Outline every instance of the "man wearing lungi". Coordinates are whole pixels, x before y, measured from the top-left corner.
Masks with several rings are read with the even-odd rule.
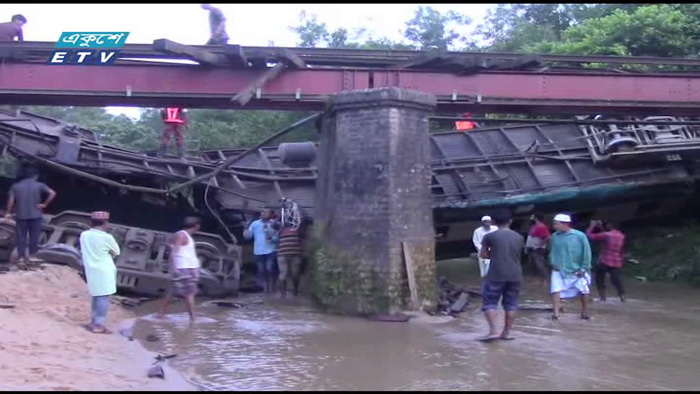
[[[551,292],[553,304],[553,320],[559,320],[561,298],[572,298],[580,295],[581,305],[581,318],[585,320],[590,319],[588,312],[587,296],[591,282],[590,274],[592,257],[590,245],[587,236],[583,233],[571,227],[571,216],[566,214],[557,214],[554,218],[553,226],[556,231],[551,238],[550,260],[553,270],[551,276]]]
[[[166,296],[159,312],[159,317],[163,317],[174,296],[185,298],[190,319],[194,321],[194,302],[198,287],[199,273],[201,264],[196,253],[195,242],[191,236],[201,228],[201,220],[196,217],[186,217],[184,223],[184,229],[177,232],[174,237],[171,247],[170,257],[171,261],[171,272],[173,272],[173,285],[170,292]]]

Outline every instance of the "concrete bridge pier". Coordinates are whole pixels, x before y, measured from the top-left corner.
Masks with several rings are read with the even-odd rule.
[[[394,313],[404,309],[434,308],[436,279],[434,251],[434,232],[432,210],[429,128],[428,117],[435,108],[436,98],[430,94],[396,88],[381,88],[359,91],[343,92],[332,97],[323,122],[319,156],[315,220],[312,247],[311,282],[315,298],[331,312],[350,314]],[[414,307],[411,301],[402,243],[406,244],[413,263],[415,280],[419,301]]]

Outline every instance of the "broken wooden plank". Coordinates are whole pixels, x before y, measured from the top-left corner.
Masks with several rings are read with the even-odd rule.
[[[155,50],[180,55],[185,55],[191,57],[192,59],[204,64],[211,65],[220,65],[225,63],[225,58],[220,55],[212,53],[206,50],[177,43],[173,41],[164,39],[153,40],[153,46]]]
[[[224,47],[224,54],[229,61],[235,66],[244,67],[248,67],[248,60],[243,49],[240,45],[228,45]]]
[[[279,76],[285,67],[284,63],[280,62],[275,66],[264,71],[261,76],[254,81],[245,89],[234,96],[230,101],[237,101],[242,107],[249,102],[258,89],[261,89],[267,82],[272,80]]]
[[[417,286],[414,273],[414,266],[413,261],[410,255],[406,242],[402,242],[402,245],[405,263],[411,300],[412,308],[415,311],[419,310],[419,306],[420,307],[417,289]]]
[[[286,48],[281,48],[277,51],[277,55],[280,59],[283,62],[292,68],[299,69],[306,68],[306,64],[304,60]]]
[[[395,67],[399,69],[403,69],[423,66],[423,65],[436,59],[442,57],[442,53],[438,52],[429,53],[420,55],[407,60],[396,64]]]
[[[449,308],[449,312],[454,313],[460,313],[465,309],[471,298],[469,294],[464,292],[462,293],[461,293],[457,301],[454,302]]]

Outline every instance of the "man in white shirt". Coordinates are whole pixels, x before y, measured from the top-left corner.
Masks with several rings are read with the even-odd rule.
[[[196,217],[186,217],[184,223],[184,229],[176,233],[172,242],[170,255],[171,259],[171,271],[174,275],[173,280],[173,286],[170,292],[166,296],[159,311],[159,316],[163,317],[166,309],[172,301],[173,297],[177,296],[185,298],[190,319],[194,321],[194,306],[195,296],[198,289],[199,273],[201,264],[196,253],[195,242],[191,236],[201,228],[201,220]]]
[[[109,212],[92,212],[91,217],[91,229],[80,233],[80,247],[85,274],[89,292],[92,297],[92,322],[85,326],[90,332],[108,334],[112,332],[105,327],[109,303],[109,296],[116,293],[116,283],[117,269],[112,259],[120,254],[120,249],[114,237],[107,232],[109,216]]]
[[[490,216],[482,216],[481,221],[482,225],[473,232],[472,240],[477,252],[478,256],[478,261],[480,272],[481,278],[485,277],[488,271],[490,260],[481,257],[482,241],[485,235],[494,231],[498,230],[498,227],[492,225],[492,220]]]

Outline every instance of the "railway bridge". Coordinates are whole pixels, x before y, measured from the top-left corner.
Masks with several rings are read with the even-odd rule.
[[[444,152],[455,146],[439,146],[429,134],[428,120],[433,114],[480,113],[507,113],[557,115],[659,116],[696,117],[700,106],[700,60],[598,56],[531,56],[495,53],[446,53],[225,46],[221,47],[189,46],[158,39],[151,45],[127,44],[110,67],[46,65],[54,43],[32,42],[0,44],[0,105],[123,106],[156,107],[177,105],[191,108],[309,110],[325,112],[318,124],[322,132],[316,169],[310,171],[315,180],[314,217],[318,247],[314,254],[315,295],[328,308],[348,313],[394,312],[406,308],[432,308],[435,301],[434,228],[432,191],[435,185],[435,150]],[[188,164],[181,184],[172,188],[142,187],[144,193],[171,193],[201,181],[226,190],[226,182],[236,182],[236,174],[228,170],[262,145],[226,157],[211,170]],[[511,163],[484,150],[483,144],[463,135],[451,142],[461,144],[470,139],[495,176],[485,184],[513,182],[501,179],[497,166]],[[557,159],[566,165],[575,185],[581,185],[585,178],[547,133],[538,128],[534,137],[556,147]],[[533,172],[535,190],[545,190],[547,185],[533,171],[538,162],[523,154],[519,142],[500,136],[501,144],[510,144],[521,164]],[[614,69],[621,64],[649,64],[684,68],[683,72],[630,73]],[[651,145],[658,144],[663,133],[681,137],[684,148],[696,143],[698,135],[676,119],[676,124],[686,127],[682,133],[654,127]],[[77,163],[83,139],[77,137],[79,150],[64,144],[41,163],[60,167],[59,152]],[[458,193],[469,193],[469,184],[455,167],[441,179],[454,178]],[[582,136],[590,142],[614,134],[592,130]],[[687,179],[684,170],[664,164],[673,179]],[[111,151],[90,140],[99,161]],[[645,142],[636,129],[615,134]],[[606,69],[580,67],[592,63],[606,63]],[[226,172],[231,180],[217,185],[218,176]],[[501,133],[482,134],[488,140]],[[445,168],[456,163],[443,160]],[[660,150],[668,157],[668,146]],[[582,148],[596,150],[589,143]],[[11,139],[2,144],[13,147]]]

